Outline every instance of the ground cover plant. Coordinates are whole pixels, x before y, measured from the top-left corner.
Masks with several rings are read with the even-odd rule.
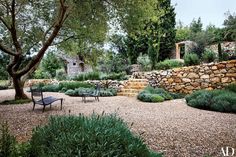
[[[194,92],[191,94],[186,96],[186,101],[189,106],[201,109],[216,111],[223,112],[229,112],[236,113],[236,92],[235,90],[236,84],[232,84],[227,86],[226,85],[225,89],[219,90],[215,90],[209,91],[205,90],[201,90]]]
[[[166,100],[169,100],[181,98],[184,96],[182,94],[174,93],[167,92],[167,91],[161,88],[154,88],[149,86],[147,87],[142,91],[138,94],[137,98],[141,101],[146,102],[162,102]]]
[[[113,115],[105,115],[101,116],[93,114],[92,116],[88,117],[81,115],[77,117],[75,116],[59,116],[51,117],[48,124],[44,126],[38,127],[33,131],[31,142],[30,140],[32,156],[95,156],[143,156],[147,157],[151,156],[156,157],[161,155],[150,151],[140,138],[132,134],[127,125],[123,121],[123,120]]]

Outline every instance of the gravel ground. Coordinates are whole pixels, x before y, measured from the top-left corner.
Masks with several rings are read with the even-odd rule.
[[[48,95],[65,98],[63,110],[60,110],[60,102],[56,102],[53,106],[52,109],[46,108],[46,112],[42,113],[42,107],[37,105],[35,111],[32,111],[32,103],[20,105],[0,105],[0,120],[7,120],[12,133],[16,136],[18,141],[22,142],[26,141],[30,138],[32,129],[39,125],[45,124],[50,115],[58,115],[71,114],[77,115],[81,113],[88,115],[94,112],[100,114],[104,111],[106,113],[116,113],[127,122],[133,132],[141,136],[153,151],[163,152],[165,156],[174,156],[179,157],[183,156],[190,157],[196,157],[208,155],[211,156],[224,156],[221,152],[221,147],[231,146],[236,150],[236,114],[231,114],[208,111],[206,111],[188,107],[183,99],[168,101],[161,103],[143,103],[134,98],[118,96],[114,97],[101,97],[99,102],[94,102],[92,97],[88,99],[92,101],[83,104],[80,97],[70,97],[60,93],[44,93]],[[14,90],[2,90],[0,93],[0,101],[8,99],[13,99],[14,95]]]

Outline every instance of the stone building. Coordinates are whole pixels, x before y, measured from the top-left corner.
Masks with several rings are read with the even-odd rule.
[[[176,46],[175,52],[174,53],[172,57],[172,58],[177,59],[183,59],[184,54],[190,52],[193,47],[197,45],[195,42],[191,41],[187,40],[189,41],[182,41],[175,44]]]
[[[93,71],[91,66],[90,65],[85,63],[83,57],[79,56],[80,55],[76,56],[71,57],[73,56],[71,56],[60,53],[56,55],[65,61],[67,65],[67,69],[66,72],[69,77],[72,77],[82,73],[89,72]]]

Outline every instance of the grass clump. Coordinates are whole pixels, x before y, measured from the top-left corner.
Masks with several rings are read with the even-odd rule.
[[[33,132],[31,142],[30,140],[32,156],[36,156],[40,157],[47,156],[89,156],[93,157],[102,156],[121,156],[154,157],[158,157],[162,155],[150,151],[140,138],[132,134],[128,127],[123,121],[123,120],[113,115],[106,115],[101,116],[93,114],[89,118],[82,115],[77,117],[75,116],[59,116],[51,117],[48,124],[44,126],[36,128]]]
[[[6,100],[0,103],[1,105],[5,105],[18,104],[23,104],[32,102],[32,100],[30,99],[18,99],[14,100]]]
[[[236,93],[229,90],[221,89],[223,90],[212,90],[214,91],[201,90],[194,92],[191,94],[186,96],[186,101],[189,106],[201,109],[217,111],[222,112],[229,112],[236,113]]]
[[[98,72],[86,72],[88,73],[83,73],[76,76],[71,80],[79,81],[94,80],[100,80],[100,73]]]

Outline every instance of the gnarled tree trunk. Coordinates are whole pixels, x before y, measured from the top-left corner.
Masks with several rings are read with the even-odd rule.
[[[28,99],[28,97],[24,92],[24,88],[23,90],[25,82],[26,81],[21,80],[21,78],[19,77],[12,77],[13,79],[13,83],[15,91],[15,97],[16,101],[18,99]]]

